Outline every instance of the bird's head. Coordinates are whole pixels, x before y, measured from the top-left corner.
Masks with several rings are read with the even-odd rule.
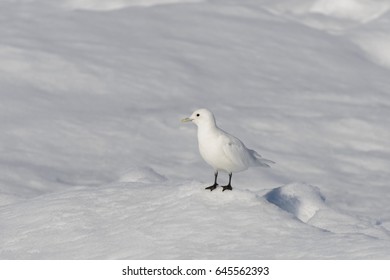
[[[204,125],[215,125],[215,120],[214,116],[212,112],[206,109],[199,109],[195,111],[194,111],[190,117],[183,119],[182,118],[182,122],[192,122],[196,124],[197,126]]]

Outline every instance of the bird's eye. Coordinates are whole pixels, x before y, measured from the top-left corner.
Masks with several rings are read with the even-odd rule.
[[[198,117],[201,115],[199,114],[195,115]]]

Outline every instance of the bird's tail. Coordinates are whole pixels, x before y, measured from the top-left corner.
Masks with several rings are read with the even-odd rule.
[[[255,164],[258,166],[266,167],[270,167],[270,164],[275,164],[275,162],[271,160],[267,159],[264,158],[255,151],[254,150],[250,150],[252,154],[255,159]]]

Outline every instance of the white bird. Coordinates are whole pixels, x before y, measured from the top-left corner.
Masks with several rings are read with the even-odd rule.
[[[214,168],[214,175],[215,177],[214,184],[206,188],[212,191],[218,186],[217,182],[218,172],[221,171],[229,173],[229,182],[227,186],[222,186],[223,190],[232,190],[231,181],[233,172],[241,172],[253,166],[269,167],[275,162],[261,157],[256,151],[249,149],[237,138],[224,131],[217,126],[213,113],[206,109],[198,109],[189,117],[181,120],[184,122],[192,122],[197,125],[198,129],[197,135],[200,154],[207,163]]]

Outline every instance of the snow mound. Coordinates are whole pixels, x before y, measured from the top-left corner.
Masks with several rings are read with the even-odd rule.
[[[321,194],[319,188],[310,185],[304,184],[294,183],[282,187],[276,188],[265,195],[266,199],[270,202],[276,205],[280,208],[294,215],[300,220],[304,222],[308,222],[319,210],[325,208],[324,198]]]
[[[132,169],[125,172],[121,175],[118,181],[121,182],[134,182],[151,183],[162,182],[168,180],[164,176],[156,172],[156,171],[149,167],[139,167]]]
[[[388,11],[390,7],[390,3],[386,0],[317,0],[310,8],[310,12],[332,17],[351,20],[364,23],[371,21],[379,17]]]
[[[315,1],[307,0],[297,0],[293,1],[281,0],[272,2],[268,10],[276,14],[305,24],[311,27],[328,30],[329,31],[338,31],[343,30],[373,21],[379,18],[390,10],[390,5],[389,1],[383,0],[319,0]]]
[[[175,182],[169,181],[154,183],[145,183],[145,177],[160,180],[163,176],[158,174],[150,168],[140,168],[127,174],[127,179],[135,182],[119,182],[97,187],[73,187],[66,190],[38,197],[29,201],[25,201],[4,207],[0,213],[0,222],[3,232],[0,241],[0,259],[16,259],[20,258],[35,259],[47,258],[52,259],[97,259],[101,258],[118,259],[163,259],[223,258],[230,257],[245,258],[255,242],[260,245],[259,231],[266,215],[259,215],[263,201],[250,191],[224,192],[207,192],[200,182]],[[242,240],[242,233],[247,237]],[[256,257],[258,252],[250,256]]]
[[[121,9],[128,7],[135,6],[149,7],[151,6],[167,4],[185,3],[200,2],[204,0],[112,0],[108,1],[104,0],[69,0],[65,2],[64,7],[75,10],[90,10],[107,11]]]
[[[296,0],[292,1],[282,0],[271,2],[267,10],[283,18],[301,23],[309,27],[325,31],[329,33],[338,35],[347,34],[347,38],[359,47],[372,62],[384,67],[390,68],[390,56],[388,50],[390,46],[390,37],[388,34],[388,14],[390,10],[390,2],[386,0],[319,0],[315,1],[307,0]]]
[[[160,181],[163,177],[148,166],[127,172],[122,179],[134,182],[117,182],[97,187],[75,187],[5,206],[0,210],[0,223],[2,227],[2,236],[0,240],[0,259],[225,259],[308,258],[317,256],[321,251],[321,258],[347,258],[356,257],[356,248],[369,248],[359,258],[371,256],[384,258],[388,253],[387,240],[379,241],[386,236],[384,230],[377,243],[372,241],[372,236],[379,236],[379,229],[360,219],[353,219],[347,215],[343,216],[327,207],[318,188],[303,184],[292,184],[272,190],[264,197],[257,192],[236,188],[232,192],[206,191],[202,183],[193,181],[189,182],[167,180],[163,182],[145,183],[146,180]],[[284,210],[291,211],[308,223],[303,223],[287,215],[282,215],[280,209],[272,207],[269,201],[276,203]],[[335,232],[331,235],[327,229],[331,228],[343,232],[355,228],[356,235],[341,236]]]
[[[266,200],[274,204],[283,210],[290,213],[303,222],[307,224],[334,233],[351,234],[363,234],[371,237],[380,238],[390,238],[390,232],[381,226],[377,221],[373,221],[367,218],[361,217],[355,217],[345,214],[334,209],[327,205],[324,197],[321,193],[319,188],[317,187],[302,183],[292,183],[272,190],[265,195]]]
[[[281,14],[298,16],[313,15],[321,15],[337,19],[350,20],[362,23],[365,23],[376,19],[390,10],[390,3],[386,0],[319,0],[315,1],[307,0],[299,0],[291,1],[284,0],[280,1],[273,1],[272,10]]]

